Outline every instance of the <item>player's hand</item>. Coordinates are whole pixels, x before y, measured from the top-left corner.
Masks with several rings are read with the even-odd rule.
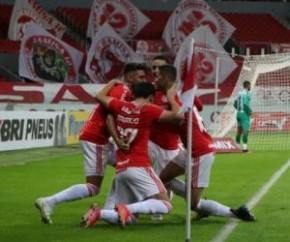
[[[119,149],[126,151],[128,151],[130,147],[130,145],[128,143],[121,139],[118,139],[116,142],[117,145]]]
[[[166,95],[168,99],[173,98],[175,97],[176,91],[176,84],[173,84],[168,90],[167,88]]]

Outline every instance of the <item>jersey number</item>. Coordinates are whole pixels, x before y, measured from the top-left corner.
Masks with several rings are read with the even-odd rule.
[[[131,144],[137,135],[138,131],[138,129],[128,128],[123,128],[119,126],[117,126],[120,136],[120,138],[128,144]]]

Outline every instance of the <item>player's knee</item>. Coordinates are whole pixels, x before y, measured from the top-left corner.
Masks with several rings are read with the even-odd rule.
[[[171,203],[168,201],[163,201],[167,209],[167,213],[170,213],[171,212],[173,208]]]
[[[98,194],[99,194],[100,190],[100,188],[95,185],[91,183],[87,183],[87,186],[89,193],[90,196],[94,196]]]

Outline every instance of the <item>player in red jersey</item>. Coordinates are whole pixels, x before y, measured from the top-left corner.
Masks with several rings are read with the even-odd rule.
[[[161,171],[179,152],[179,143],[180,143],[178,130],[173,124],[167,123],[157,123],[152,126],[150,134],[149,151],[151,159],[155,164],[155,170],[158,175]],[[174,85],[176,78],[176,68],[171,65],[163,65],[159,67],[159,76],[156,81],[157,90],[155,94],[153,99],[153,103],[161,107],[166,110],[173,110],[166,96],[166,92],[170,87]],[[182,105],[176,94],[175,98],[176,102],[180,105]]]
[[[192,182],[191,209],[197,212],[197,219],[210,216],[221,216],[241,219],[247,221],[254,221],[255,219],[247,207],[243,205],[237,209],[233,209],[218,202],[211,200],[206,200],[201,198],[202,192],[209,184],[210,173],[213,162],[215,158],[215,149],[212,137],[207,133],[202,119],[198,111],[196,106],[193,107],[192,122],[192,142],[191,146],[192,152]],[[187,154],[186,150],[181,151],[175,159],[169,163],[161,173],[160,178],[165,184],[169,184],[172,179],[180,175],[185,173],[187,158]],[[179,130],[181,139],[185,147],[187,147],[188,125],[188,114],[186,114],[185,119]],[[179,189],[179,194],[185,198],[186,198],[185,186],[184,184],[183,189]],[[200,102],[195,101],[195,105],[200,105]]]
[[[170,203],[164,186],[151,167],[148,152],[148,144],[150,128],[154,122],[172,122],[179,123],[182,119],[182,115],[178,114],[178,105],[175,101],[173,93],[174,87],[167,92],[167,97],[172,106],[176,108],[176,112],[164,110],[158,106],[149,104],[155,91],[154,85],[147,83],[139,83],[133,87],[133,94],[136,99],[131,102],[126,102],[112,98],[107,95],[109,89],[117,83],[112,81],[97,95],[97,99],[100,103],[108,108],[113,114],[115,119],[118,135],[117,139],[121,139],[129,145],[129,150],[118,149],[116,157],[116,175],[114,179],[114,185],[116,194],[115,199],[117,206],[116,211],[107,209],[100,210],[94,205],[83,218],[82,224],[86,226],[92,226],[98,219],[103,219],[112,223],[116,223],[120,220],[123,227],[127,222],[132,222],[133,214],[140,213],[146,214],[159,213],[164,214],[170,212],[172,207]]]
[[[67,202],[77,200],[96,195],[100,192],[101,187],[107,163],[110,158],[113,159],[115,154],[113,145],[110,145],[109,140],[110,135],[106,126],[107,110],[103,106],[98,104],[92,112],[86,123],[84,125],[80,133],[80,144],[83,152],[86,183],[74,185],[57,193],[47,197],[38,198],[35,203],[36,206],[40,211],[43,223],[52,224],[51,216],[54,206],[62,202]],[[116,85],[110,90],[108,95],[121,100],[131,100],[131,86],[137,82],[144,81],[146,68],[144,65],[133,63],[129,63],[125,65],[123,79],[121,85]]]
[[[152,126],[150,134],[149,147],[149,153],[151,161],[155,171],[159,175],[166,165],[172,160],[176,157],[180,150],[179,144],[180,144],[179,136],[177,127],[175,125],[167,123],[157,123]],[[165,60],[161,57],[156,57],[153,62],[155,69],[153,69],[155,76],[155,84],[157,89],[153,99],[153,103],[167,110],[171,110],[172,108],[166,97],[166,90],[171,87],[175,83],[176,77],[176,69],[174,66],[166,64]],[[162,220],[163,218],[161,214],[152,214],[152,220]],[[170,188],[168,190],[168,194],[171,200],[173,195]],[[175,97],[178,104],[181,104],[177,95]],[[163,81],[167,85],[162,85]],[[173,188],[174,184],[170,187],[174,190]]]

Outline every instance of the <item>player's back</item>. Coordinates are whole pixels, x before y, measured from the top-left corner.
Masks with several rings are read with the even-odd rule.
[[[114,114],[119,137],[124,140],[130,145],[130,149],[128,151],[118,150],[117,153],[117,169],[122,169],[128,167],[149,167],[150,163],[148,153],[148,143],[151,125],[158,120],[163,110],[159,107],[155,105],[147,104],[139,107],[133,102],[125,102],[114,99],[109,103],[109,108]]]
[[[109,139],[110,135],[107,129],[106,122],[106,118],[108,113],[106,109],[102,106],[98,104],[97,104],[94,109],[91,113],[88,119],[84,125],[81,131],[80,136],[80,140],[83,140],[98,144],[107,144]],[[110,89],[109,96],[119,99],[124,100],[131,100],[131,92],[127,85],[123,84],[122,84],[114,86],[111,90]]]
[[[196,108],[194,106],[194,110],[192,116],[192,146],[191,144],[192,152],[192,156],[194,157],[198,157],[202,155],[210,153],[215,151],[214,144],[212,137],[208,134],[204,125],[202,118],[199,114]],[[187,147],[187,139],[188,119],[188,115],[189,114],[185,115],[185,119],[180,129],[180,137],[185,147]]]

